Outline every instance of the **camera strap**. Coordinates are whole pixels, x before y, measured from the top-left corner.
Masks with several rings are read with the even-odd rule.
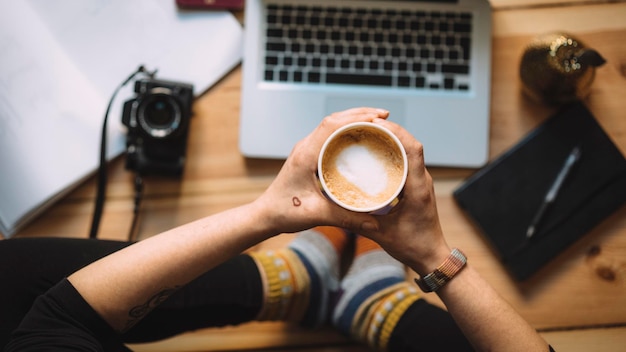
[[[139,74],[144,74],[151,78],[156,74],[156,70],[151,72],[146,70],[144,66],[140,65],[137,70],[130,75],[115,89],[108,103],[103,122],[101,134],[101,140],[99,160],[99,165],[97,175],[97,192],[95,201],[94,214],[93,213],[91,228],[89,237],[93,239],[97,238],[98,231],[106,195],[107,175],[106,148],[107,150],[107,123],[109,114],[115,98],[121,89]],[[131,230],[131,235],[135,225],[138,210],[137,207],[139,203],[138,199],[135,199],[135,207],[133,223]],[[138,174],[135,181],[138,198],[141,188],[143,187],[137,186],[142,184],[141,179],[137,179]]]

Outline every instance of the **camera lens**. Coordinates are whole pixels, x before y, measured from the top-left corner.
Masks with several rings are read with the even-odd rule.
[[[175,112],[171,105],[166,102],[167,101],[156,100],[146,107],[145,113],[146,121],[150,124],[156,127],[161,126],[169,126],[173,121]]]
[[[180,107],[176,100],[169,95],[163,94],[155,94],[150,96],[140,104],[138,111],[138,121],[142,128],[151,136],[157,138],[163,138],[173,133],[179,127],[181,120],[181,112]]]

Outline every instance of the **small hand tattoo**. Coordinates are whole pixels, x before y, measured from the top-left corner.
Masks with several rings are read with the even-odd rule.
[[[300,206],[302,204],[299,198],[294,196],[292,199],[293,205],[296,207]]]

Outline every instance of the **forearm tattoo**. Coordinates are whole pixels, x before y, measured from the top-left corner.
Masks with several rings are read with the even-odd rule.
[[[177,291],[181,286],[176,286],[172,288],[166,288],[152,296],[144,303],[140,305],[133,307],[128,313],[129,317],[123,332],[126,332],[142,319],[151,311],[170,297],[173,293]]]

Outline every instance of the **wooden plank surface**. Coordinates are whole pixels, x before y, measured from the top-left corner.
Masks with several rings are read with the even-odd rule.
[[[473,266],[535,327],[559,350],[576,351],[623,351],[626,344],[626,219],[626,207],[623,207],[559,256],[530,281],[522,284],[514,282],[500,264],[486,242],[464,216],[451,197],[452,192],[473,170],[442,168],[432,168],[442,225],[448,241],[466,251]],[[493,0],[494,16],[490,157],[495,157],[506,150],[552,113],[553,109],[535,104],[521,95],[518,77],[519,60],[525,47],[534,35],[555,30],[569,31],[600,52],[607,60],[607,64],[598,69],[592,92],[586,103],[622,152],[626,154],[626,57],[626,2],[571,1],[564,5],[561,1],[552,1],[550,6],[531,1]],[[186,169],[182,181],[147,177],[137,238],[142,239],[181,224],[252,200],[266,188],[280,168],[282,161],[245,159],[237,149],[241,78],[241,69],[237,68],[195,102]],[[294,350],[361,351],[361,347],[355,346],[332,330],[310,331],[279,323],[251,323],[240,327],[202,330],[159,344],[140,347],[151,351],[165,350],[191,351],[209,347],[213,350],[256,348],[268,350],[282,346],[292,346]],[[87,237],[95,193],[95,179],[90,179],[20,232],[19,237],[46,236]],[[122,157],[110,164],[108,194],[99,238],[125,240],[132,219],[133,199],[132,174],[125,171]],[[263,243],[259,247],[278,247],[290,240],[290,235],[283,235]],[[426,298],[436,304],[441,304],[433,294]]]
[[[292,328],[283,330],[281,335],[277,336],[274,331],[284,328],[270,323],[264,325],[253,323],[247,326],[246,338],[255,342],[253,346],[242,342],[240,330],[229,328],[222,329],[219,336],[211,331],[200,331],[183,335],[157,343],[139,344],[129,345],[135,352],[185,352],[208,351],[239,350],[249,347],[257,351],[287,351],[310,352],[367,352],[371,350],[343,339],[331,331],[323,331],[323,335],[327,340],[320,342],[319,335],[303,334]],[[582,329],[564,331],[546,332],[540,333],[557,351],[580,352],[596,351],[611,352],[622,352],[626,343],[626,327],[612,328]],[[217,340],[221,344],[219,349],[207,349],[206,346],[213,346]],[[275,348],[279,343],[283,347]],[[318,337],[317,341],[310,338]],[[280,337],[284,340],[277,341]]]

